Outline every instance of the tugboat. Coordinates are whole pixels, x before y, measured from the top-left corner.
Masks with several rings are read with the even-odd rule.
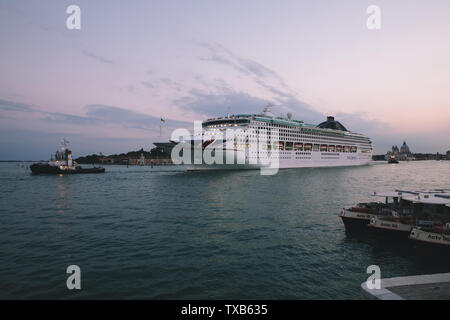
[[[75,174],[98,173],[104,173],[106,168],[99,167],[87,168],[83,168],[79,166],[77,162],[72,159],[72,152],[67,147],[68,141],[65,139],[63,139],[61,149],[61,151],[56,151],[55,156],[55,160],[51,159],[46,163],[35,163],[30,166],[30,170],[32,171],[32,174]]]
[[[391,156],[388,160],[388,163],[391,164],[398,164],[399,162],[396,158],[395,156]]]

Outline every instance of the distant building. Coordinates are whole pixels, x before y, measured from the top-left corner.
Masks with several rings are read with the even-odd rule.
[[[399,152],[399,147],[398,149],[397,145],[393,145],[395,146],[392,146],[392,153],[393,155],[397,155]]]
[[[404,140],[403,144],[400,149],[400,153],[403,154],[409,154],[411,153],[409,147]]]
[[[398,160],[403,160],[401,161],[409,160],[413,160],[415,159],[412,155],[411,151],[409,147],[406,143],[406,141],[405,140],[399,150],[396,144],[392,146],[392,150],[387,152],[386,156],[386,160],[387,159],[394,157]]]
[[[104,157],[105,158],[100,158],[100,162],[103,164],[114,164],[114,158],[110,158]]]
[[[446,154],[447,160],[450,160],[450,150],[449,151],[448,150]]]
[[[388,151],[385,156],[385,160],[389,160],[388,159],[393,157],[397,158],[399,153],[399,147],[398,149],[397,145],[393,145],[391,149],[391,151]]]

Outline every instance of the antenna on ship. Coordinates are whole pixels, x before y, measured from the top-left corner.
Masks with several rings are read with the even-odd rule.
[[[162,124],[164,124],[166,120],[165,119],[161,117],[160,120],[160,132],[159,137],[161,137],[162,133]]]
[[[276,106],[274,105],[273,104],[269,102],[264,108],[263,110],[263,114],[266,115],[273,115],[271,111],[271,108]]]
[[[62,149],[64,150],[66,149],[69,142],[66,138],[63,138],[61,143],[62,145]]]

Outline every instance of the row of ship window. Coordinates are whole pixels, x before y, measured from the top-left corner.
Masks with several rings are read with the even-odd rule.
[[[309,139],[307,140],[312,140],[313,143],[316,142],[319,144],[312,144],[315,145],[335,145],[335,140],[334,142],[331,138],[330,141],[322,141],[326,139],[316,139],[312,138],[314,139]],[[255,143],[259,141],[250,137],[251,138],[243,139],[235,139],[235,143],[240,142],[251,143]],[[306,145],[307,144],[303,142],[299,142],[297,139],[297,141],[291,142],[285,142],[287,143],[291,143],[302,144]],[[364,146],[368,148],[372,147],[371,146],[370,144],[365,144],[364,142]],[[352,141],[348,140],[349,144],[350,143],[355,141]],[[317,151],[319,150],[315,150],[313,151]],[[340,141],[341,143],[343,142],[341,141]],[[344,147],[343,145],[342,148]]]
[[[339,137],[337,138],[333,136],[322,134],[307,133],[301,132],[303,133],[295,132],[287,134],[285,133],[281,133],[277,135],[270,133],[270,131],[266,133],[263,131],[260,138],[264,137],[267,139],[271,137],[292,138],[296,140],[303,139],[309,139],[315,141],[320,142],[324,140],[330,140],[331,143],[333,140],[338,139],[341,141],[355,142],[359,142],[370,146],[370,140],[366,138],[352,137]],[[260,130],[256,130],[256,134],[251,134],[247,135],[251,138],[258,138],[260,133],[261,128],[257,128]],[[213,132],[214,135],[223,135],[225,132]],[[252,142],[256,142],[257,140],[251,139]],[[282,132],[288,130],[279,130]]]
[[[357,146],[343,146],[339,145],[315,144],[306,143],[306,144],[301,143],[287,142],[279,141],[278,146],[280,150],[284,150],[305,151],[309,151],[332,152],[336,152],[357,153]]]
[[[331,152],[357,153],[358,149],[357,146],[349,146],[333,145],[321,144],[301,143],[287,142],[279,141],[275,147],[278,147],[278,150],[282,150],[291,151],[291,150],[298,151],[310,151]],[[267,145],[263,145],[264,150],[271,150],[273,145],[269,144]],[[370,152],[370,149],[361,149],[361,152]],[[246,143],[245,146],[246,148],[250,148],[250,144]],[[234,146],[236,148],[238,147],[238,143],[235,143]]]
[[[281,133],[283,133],[293,135],[298,134],[298,133],[311,135],[316,136],[320,136],[329,137],[334,135],[331,133],[325,133],[314,131],[316,132],[312,132],[307,129],[300,129],[296,127],[292,127],[276,125],[278,127],[283,128],[285,129],[276,129]],[[266,130],[270,132],[271,125],[268,128],[264,127],[256,127],[250,126],[250,128],[256,129],[258,134],[258,130]],[[364,140],[369,140],[366,138],[361,138]]]
[[[265,137],[267,139],[277,137],[284,139],[289,138],[296,140],[306,139],[315,141],[319,142],[325,140],[332,142],[337,140],[342,141],[353,142],[359,142],[365,144],[370,145],[370,140],[361,138],[354,137],[350,138],[342,137],[338,137],[338,138],[331,136],[319,134],[307,134],[303,133],[299,134],[295,133],[290,134],[286,134],[280,133],[279,135],[271,134],[267,134],[261,133],[261,137],[257,131],[256,134],[249,134],[249,137],[260,138],[260,139]]]

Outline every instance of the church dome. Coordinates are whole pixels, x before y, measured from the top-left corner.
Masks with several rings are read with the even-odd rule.
[[[410,153],[410,151],[409,147],[406,143],[405,140],[402,146],[401,145],[400,152],[403,153]]]

